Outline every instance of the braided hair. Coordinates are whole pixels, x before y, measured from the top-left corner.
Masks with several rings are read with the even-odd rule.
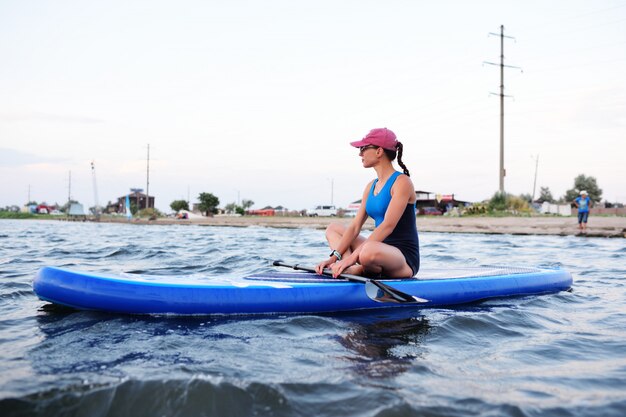
[[[402,143],[398,141],[396,145],[396,149],[392,150],[384,149],[385,153],[389,159],[391,161],[395,160],[397,155],[397,157],[399,166],[403,169],[403,173],[408,176],[410,177],[410,174],[408,169],[402,160],[403,151],[403,147]]]

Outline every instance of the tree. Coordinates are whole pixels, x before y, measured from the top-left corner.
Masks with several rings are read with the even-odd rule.
[[[211,214],[217,214],[217,208],[219,204],[219,199],[211,193],[207,193],[203,192],[204,193],[200,193],[198,198],[200,202],[199,206],[200,210],[208,216]]]
[[[234,203],[230,203],[225,206],[224,209],[226,213],[235,213],[237,210],[238,206],[233,202]]]
[[[242,205],[241,205],[244,210],[248,209],[249,208],[254,205],[254,202],[251,200],[246,199],[242,200]]]
[[[554,203],[555,201],[553,196],[549,188],[550,187],[540,187],[540,195],[537,201],[540,203],[546,202],[550,203]]]
[[[170,208],[174,211],[177,212],[181,210],[189,210],[189,206],[187,201],[185,200],[175,200],[170,204]]]
[[[590,176],[586,176],[583,174],[579,174],[574,180],[574,188],[567,190],[564,199],[567,202],[572,202],[577,196],[578,198],[580,192],[585,190],[592,202],[600,202],[602,198],[602,190],[598,187],[597,182],[595,177]]]

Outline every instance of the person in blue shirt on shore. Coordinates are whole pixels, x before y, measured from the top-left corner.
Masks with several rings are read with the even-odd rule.
[[[591,201],[585,190],[580,192],[580,196],[576,198],[573,202],[578,209],[578,217],[579,229],[581,233],[586,233],[588,216],[591,205]]]
[[[416,194],[407,168],[402,160],[403,146],[392,131],[386,128],[372,129],[362,140],[349,143],[358,149],[364,168],[374,168],[377,178],[368,183],[363,193],[361,205],[354,219],[348,226],[338,223],[332,223],[326,230],[326,237],[331,249],[330,257],[316,265],[317,274],[321,274],[325,268],[331,268],[333,277],[338,277],[342,272],[359,275],[394,278],[407,278],[416,275],[420,266],[418,234],[416,224]],[[375,220],[375,230],[366,238],[359,234],[368,216]],[[397,157],[397,161],[403,172],[396,171],[392,163]]]

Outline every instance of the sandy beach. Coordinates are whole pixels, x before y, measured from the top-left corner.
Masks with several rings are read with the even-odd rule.
[[[418,231],[425,232],[464,233],[503,234],[526,235],[555,235],[566,236],[579,234],[576,217],[568,217],[446,217],[425,216],[417,218]],[[248,216],[239,217],[225,216],[215,216],[188,220],[166,219],[148,220],[140,219],[130,220],[136,224],[164,224],[243,227],[256,226],[283,228],[304,228],[325,229],[329,223],[334,222],[350,223],[351,218],[319,217],[290,217],[276,216],[270,217]],[[586,237],[626,237],[626,217],[611,216],[590,217]],[[373,223],[370,218],[365,224],[364,229],[373,229]],[[128,222],[125,218],[102,220],[114,222]]]

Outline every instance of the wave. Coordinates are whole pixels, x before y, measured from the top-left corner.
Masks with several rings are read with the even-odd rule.
[[[97,384],[73,385],[60,390],[56,389],[16,398],[3,399],[0,403],[4,416],[33,415],[57,416],[80,415],[151,417],[159,415],[176,416],[241,416],[266,415],[268,410],[272,410],[274,415],[294,415],[293,410],[285,395],[273,386],[260,383],[252,383],[242,387],[229,382],[220,382],[197,377],[183,380],[128,380],[117,383],[102,385]]]
[[[431,397],[411,395],[404,390],[395,390],[358,384],[309,384],[305,383],[279,384],[252,381],[247,383],[223,380],[220,376],[201,375],[185,379],[149,380],[125,380],[109,383],[76,383],[63,389],[52,389],[34,394],[0,400],[0,406],[5,417],[24,416],[82,416],[151,417],[160,415],[221,417],[226,416],[265,416],[286,417],[313,416],[320,417],[353,416],[431,416],[464,417],[470,415],[525,417],[538,415],[545,416],[622,416],[626,406],[626,400],[618,397],[600,402],[564,404],[547,407],[537,407],[533,402],[526,404],[494,399],[490,401],[473,396],[454,397],[444,393]],[[550,395],[543,392],[528,390],[527,397],[544,398]]]
[[[9,290],[5,288],[0,288],[0,301],[5,302],[3,301],[10,300],[17,300],[25,298],[32,297],[33,292],[29,285],[28,288],[23,289]]]

